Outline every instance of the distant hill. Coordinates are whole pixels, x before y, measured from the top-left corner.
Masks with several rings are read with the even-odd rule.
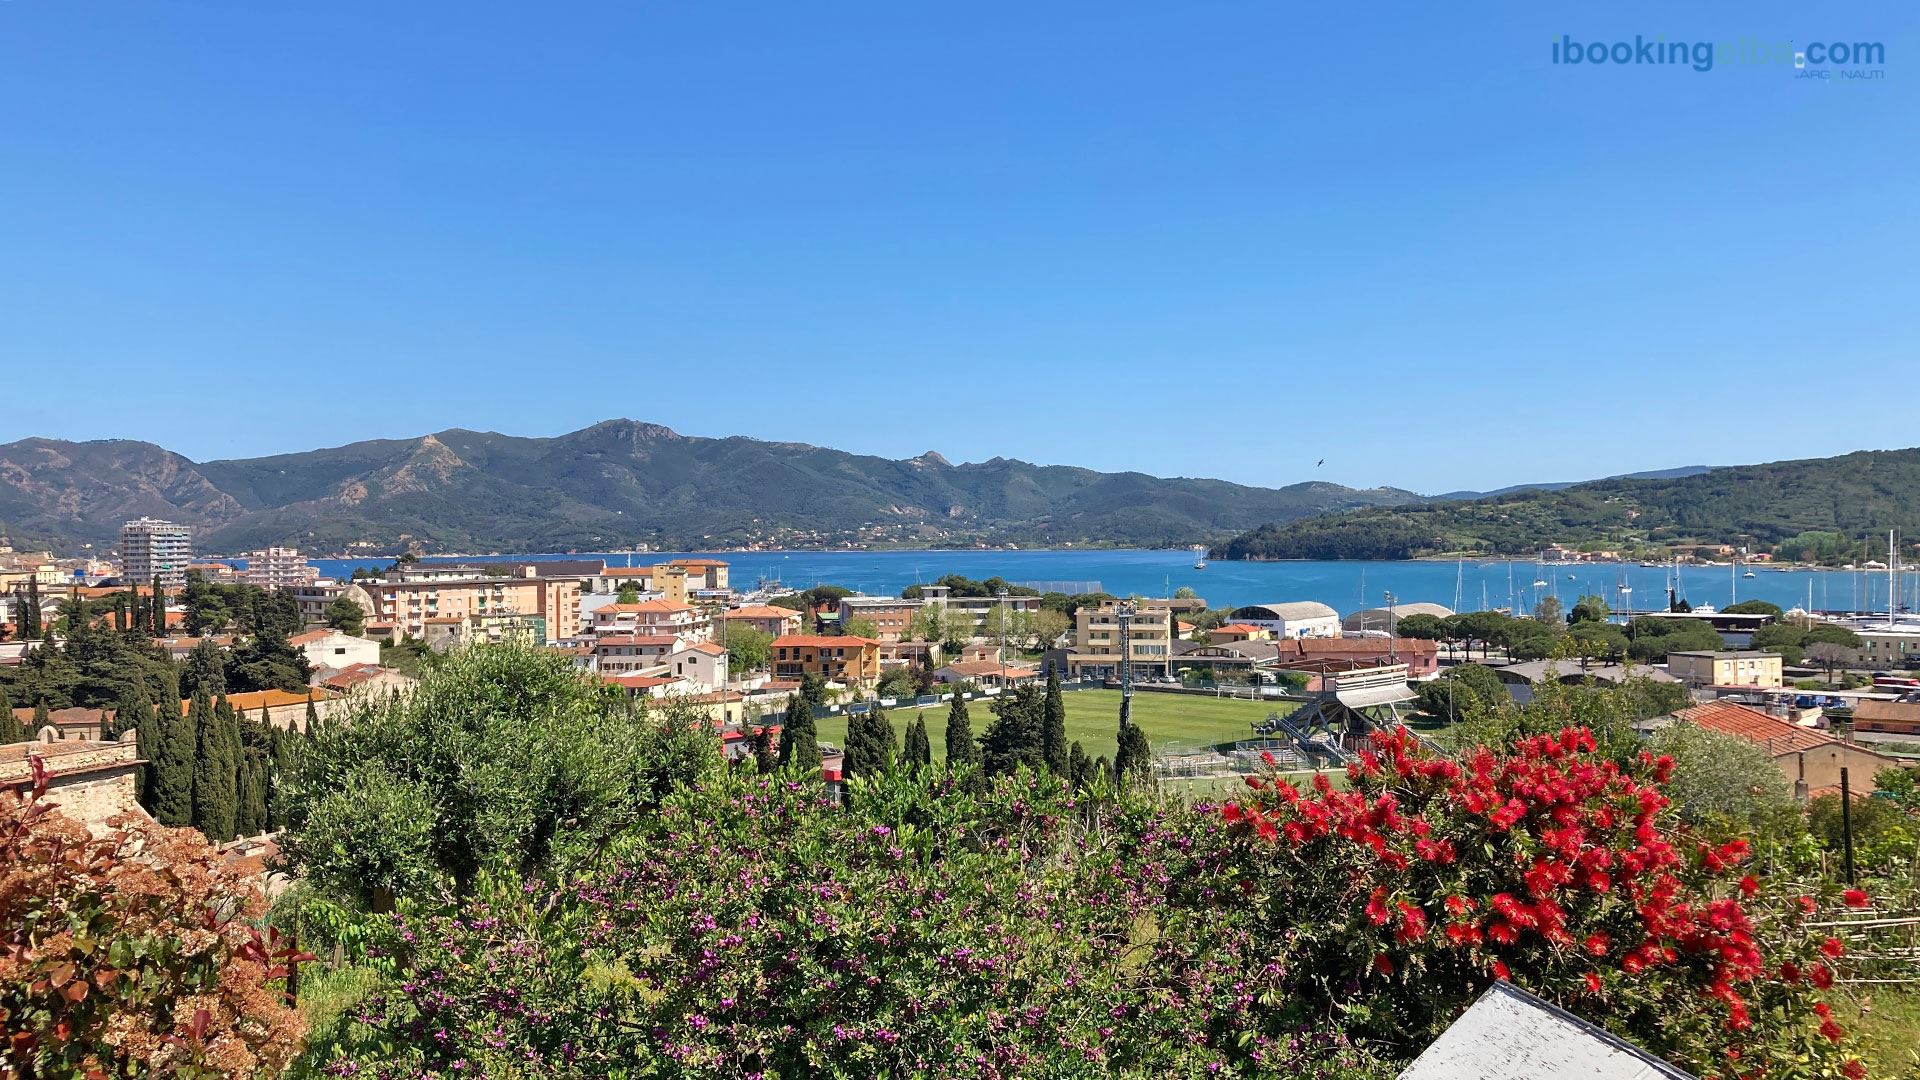
[[[1511,485],[1486,491],[1461,490],[1433,496],[1434,500],[1469,500],[1486,498],[1526,491],[1559,491],[1592,481],[1570,481]],[[1710,471],[1717,466],[1696,465],[1615,475],[1602,479],[1609,480],[1632,479],[1671,479],[1688,477]]]
[[[1470,500],[1450,500],[1325,515],[1262,525],[1214,549],[1219,559],[1395,559],[1442,553],[1530,556],[1549,544],[1720,543],[1754,546],[1802,558],[1834,561],[1876,550],[1884,557],[1886,529],[1893,527],[1910,536],[1920,535],[1920,448],[1694,471],[1666,480],[1623,478],[1577,484],[1554,490],[1527,489]]]
[[[0,531],[22,546],[112,545],[123,520],[145,514],[195,525],[198,551],[231,552],[277,543],[323,553],[367,541],[389,551],[410,543],[441,551],[615,549],[643,542],[672,549],[745,543],[954,542],[1181,544],[1212,539],[1267,522],[1338,510],[1418,502],[1421,496],[1395,489],[1358,490],[1321,482],[1266,489],[1206,479],[1163,478],[1003,459],[954,466],[935,453],[897,461],[797,443],[683,436],[658,425],[614,419],[555,438],[528,438],[456,429],[411,439],[379,440],[270,457],[197,463],[150,443],[127,441],[70,442],[33,438],[0,445]]]

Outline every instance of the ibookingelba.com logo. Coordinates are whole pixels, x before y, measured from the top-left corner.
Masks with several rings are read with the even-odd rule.
[[[1710,72],[1718,66],[1776,65],[1796,69],[1804,78],[1811,72],[1845,67],[1844,76],[1855,78],[1882,78],[1886,51],[1883,42],[1811,42],[1799,47],[1795,42],[1743,37],[1730,42],[1668,40],[1663,36],[1650,39],[1637,34],[1633,40],[1580,42],[1564,34],[1552,42],[1552,60],[1555,65],[1683,66],[1697,72]]]

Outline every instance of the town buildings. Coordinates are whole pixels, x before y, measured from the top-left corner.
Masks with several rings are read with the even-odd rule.
[[[1861,699],[1854,707],[1852,722],[1853,730],[1858,734],[1889,734],[1920,738],[1920,701],[1907,701],[1891,702],[1872,699]]]
[[[0,788],[14,791],[31,784],[35,758],[45,768],[47,779],[47,801],[65,816],[79,822],[96,835],[104,834],[111,819],[123,814],[145,816],[136,799],[136,779],[143,763],[131,732],[122,741],[106,742],[74,740],[32,741],[0,745]]]
[[[244,553],[247,565],[237,573],[240,581],[270,590],[299,587],[313,584],[318,578],[318,571],[308,564],[304,556],[296,548],[270,547]]]
[[[922,600],[889,597],[848,596],[840,600],[838,612],[839,627],[848,631],[854,619],[864,619],[872,624],[871,636],[884,644],[898,643],[913,638],[913,623],[922,606]]]
[[[191,562],[191,527],[162,520],[143,517],[125,523],[121,531],[120,548],[127,581],[147,586],[157,580],[163,588],[176,589],[184,585],[186,572]]]
[[[730,626],[744,625],[776,637],[786,634],[794,634],[803,630],[803,614],[797,610],[771,605],[744,605],[724,612],[721,617]]]
[[[313,669],[339,669],[361,664],[378,665],[380,661],[380,645],[375,641],[328,629],[317,629],[295,635],[289,639],[290,646],[301,651]]]
[[[460,628],[456,636],[469,641],[478,638],[497,639],[512,633],[525,633],[537,643],[550,643],[579,636],[581,581],[575,578],[542,578],[529,571],[514,577],[489,576],[476,567],[433,567],[394,570],[381,579],[360,581],[359,585],[374,607],[370,629],[396,637],[429,638],[429,625]]]
[[[1872,777],[1879,770],[1900,765],[1897,760],[1842,741],[1816,729],[1800,726],[1733,702],[1715,700],[1678,711],[1675,717],[1703,728],[1738,737],[1761,747],[1785,776],[1796,784],[1796,794],[1803,799],[1839,791],[1841,768],[1847,768],[1850,791],[1857,794],[1870,794],[1875,788]]]
[[[920,600],[925,605],[938,605],[963,618],[970,626],[969,636],[982,637],[988,634],[990,613],[998,607],[1013,615],[1034,613],[1040,610],[1041,598],[1037,596],[1016,595],[998,596],[954,596],[947,585],[922,585]]]
[[[1693,687],[1737,687],[1778,688],[1783,685],[1783,660],[1781,654],[1761,651],[1695,651],[1669,653],[1667,659],[1668,670],[1676,679]]]

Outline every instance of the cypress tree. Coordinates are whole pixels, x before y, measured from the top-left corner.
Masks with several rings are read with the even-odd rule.
[[[174,827],[191,826],[194,822],[194,778],[198,730],[213,723],[211,699],[203,690],[195,693],[186,715],[182,716],[177,705],[170,709],[164,701],[156,709],[159,719],[151,770],[152,813],[161,824]]]
[[[818,743],[816,724],[811,708],[801,694],[795,694],[790,697],[783,721],[779,747],[779,765],[783,768],[794,769],[811,776],[818,776],[823,761]]]
[[[773,739],[771,725],[757,724],[753,727],[750,742],[753,761],[757,772],[764,774],[774,771],[778,765]]]
[[[42,730],[50,725],[50,719],[49,710],[45,699],[41,698],[36,703],[32,717],[30,728],[25,732],[21,741],[29,741],[38,739]]]
[[[150,608],[152,619],[152,635],[157,638],[164,638],[167,632],[166,621],[166,607],[165,594],[161,583],[156,575],[152,582],[152,596]]]
[[[1056,667],[1049,665],[1042,712],[1041,739],[1042,756],[1048,768],[1057,775],[1065,777],[1069,775],[1069,754],[1065,726],[1065,708]]]
[[[136,777],[136,793],[139,803],[151,815],[155,810],[153,799],[158,786],[154,778],[160,733],[162,723],[160,706],[152,706],[130,722],[135,723],[137,755],[144,763]]]
[[[922,769],[931,768],[931,750],[929,736],[924,718],[917,714],[907,727],[902,762],[910,772],[917,775]]]
[[[29,578],[27,596],[21,607],[18,623],[20,640],[39,640],[42,635],[42,625],[39,590],[37,579]]]
[[[314,733],[319,726],[320,722],[314,697],[311,689],[308,694],[304,719],[304,732],[310,735]]]
[[[870,703],[866,710],[849,715],[842,773],[847,777],[871,775],[877,771],[881,752],[874,742],[874,732],[870,725],[870,717],[878,707]]]
[[[1046,767],[1042,751],[1041,725],[1043,721],[1044,697],[1039,688],[1028,685],[1017,688],[1012,693],[1003,695],[991,706],[995,715],[982,740],[982,757],[986,772],[993,775],[1012,773],[1022,765],[1036,769]]]
[[[978,764],[980,756],[979,748],[972,731],[966,701],[957,690],[952,697],[945,732],[946,766],[950,773]]]
[[[1092,779],[1094,766],[1093,762],[1086,754],[1080,742],[1074,741],[1070,747],[1068,755],[1068,765],[1066,776],[1072,791],[1084,791]]]
[[[237,801],[236,787],[238,762],[233,750],[229,726],[235,721],[232,707],[223,695],[214,707],[209,722],[196,728],[197,753],[193,775],[193,823],[214,843],[223,843],[234,838]]]
[[[143,685],[136,682],[127,687],[118,700],[112,714],[112,738],[141,726],[143,720],[151,716],[152,703]],[[103,721],[102,739],[110,738]]]
[[[266,782],[267,826],[270,831],[278,831],[287,825],[286,787],[291,781],[294,773],[299,744],[298,738],[293,731],[274,727],[269,729],[269,761]]]
[[[1143,785],[1151,780],[1151,750],[1146,736],[1138,723],[1131,723],[1119,733],[1118,749],[1114,765],[1117,780],[1124,786]]]
[[[19,741],[20,725],[12,710],[12,705],[4,686],[0,684],[0,744],[8,744]]]

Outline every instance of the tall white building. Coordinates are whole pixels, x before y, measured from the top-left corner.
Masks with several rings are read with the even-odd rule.
[[[240,581],[270,590],[282,588],[295,588],[313,584],[319,575],[296,548],[271,547],[266,549],[247,552],[242,555],[248,565],[239,573]]]
[[[162,520],[143,517],[125,523],[122,530],[120,546],[127,579],[138,584],[150,584],[157,580],[164,588],[178,588],[184,584],[185,574],[191,559],[191,527]]]

